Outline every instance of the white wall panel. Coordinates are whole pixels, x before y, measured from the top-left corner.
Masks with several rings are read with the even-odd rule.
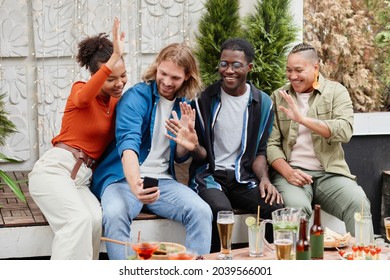
[[[8,138],[6,146],[0,147],[0,151],[10,157],[19,159],[23,162],[16,164],[0,163],[1,170],[30,170],[38,158],[51,147],[51,139],[59,132],[64,108],[72,83],[77,80],[85,80],[89,78],[89,73],[79,67],[75,60],[77,49],[77,43],[87,36],[105,32],[111,35],[112,19],[116,16],[120,17],[122,29],[126,32],[125,61],[129,79],[126,89],[140,80],[141,74],[161,48],[169,43],[186,41],[194,46],[198,20],[202,17],[204,1],[194,0],[0,0],[0,93],[6,93],[6,109],[10,114],[10,118],[17,126],[18,132]],[[296,15],[302,14],[303,0],[292,0]],[[242,1],[242,12],[251,11],[254,0]],[[299,22],[302,18],[296,17]]]

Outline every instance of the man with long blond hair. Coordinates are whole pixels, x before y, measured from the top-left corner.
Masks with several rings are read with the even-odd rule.
[[[188,126],[194,117],[193,112],[184,100],[193,98],[201,86],[198,67],[189,47],[183,43],[172,43],[161,50],[143,76],[143,82],[137,84],[125,92],[118,104],[116,123],[116,143],[111,148],[104,160],[97,167],[93,178],[92,189],[95,194],[101,201],[103,212],[103,219],[104,235],[109,238],[124,241],[130,236],[132,221],[140,212],[143,207],[160,216],[180,222],[186,227],[186,238],[185,247],[201,255],[210,252],[212,214],[208,205],[195,192],[175,179],[174,162],[183,162],[188,159],[189,154],[187,150],[166,136],[165,121],[169,118],[174,118],[183,126]],[[125,259],[125,251],[122,245],[106,243],[107,251],[109,259]],[[144,184],[146,176],[158,179],[158,183],[146,189]]]

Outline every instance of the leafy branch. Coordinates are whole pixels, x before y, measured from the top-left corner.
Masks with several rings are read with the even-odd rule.
[[[0,189],[3,185],[7,185],[16,196],[22,201],[26,203],[26,199],[25,196],[21,190],[17,183],[21,182],[19,181],[15,181],[5,172],[1,170],[0,171],[0,180],[1,178],[0,185]],[[0,161],[4,161],[16,163],[21,161],[6,157],[4,154],[0,153]]]
[[[12,121],[8,119],[8,114],[5,109],[5,105],[4,98],[7,96],[4,94],[0,94],[0,146],[3,146],[6,142],[6,138],[13,133],[17,132],[16,127]],[[18,185],[18,181],[14,181],[9,175],[2,170],[0,170],[0,189],[3,185],[7,185],[13,192],[21,201],[26,202],[26,198]],[[0,153],[0,163],[5,161],[6,162],[17,163],[21,161],[14,159],[5,156],[4,154]]]

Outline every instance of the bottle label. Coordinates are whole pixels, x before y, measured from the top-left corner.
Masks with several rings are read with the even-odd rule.
[[[317,235],[311,234],[310,237],[311,259],[323,259],[324,249],[324,235]]]
[[[309,260],[311,259],[310,255],[310,251],[305,251],[301,252],[297,251],[296,254],[296,260]]]

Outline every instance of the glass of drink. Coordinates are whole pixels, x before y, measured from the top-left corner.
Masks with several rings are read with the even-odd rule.
[[[132,240],[131,239],[127,239],[124,244],[125,248],[125,252],[126,260],[136,260],[137,258],[137,254],[134,250],[132,246],[133,246]]]
[[[159,243],[157,242],[149,242],[141,241],[137,243],[133,243],[132,246],[133,250],[136,251],[138,258],[138,259],[145,260],[150,259],[155,251],[158,249],[159,245]]]
[[[264,226],[254,224],[254,225],[248,227],[248,232],[249,252],[249,256],[254,257],[258,257],[263,256],[264,248],[264,244],[263,240],[264,236]]]
[[[276,231],[281,230],[288,230],[292,232],[293,238],[293,244],[291,252],[291,259],[295,259],[295,246],[298,238],[299,228],[300,219],[307,217],[300,208],[285,207],[272,212],[272,220],[263,220],[262,224],[265,223],[269,223],[273,224],[274,240],[277,240],[275,235]]]
[[[355,234],[356,242],[357,244],[361,244],[368,245],[374,242],[373,226],[372,221],[372,215],[369,213],[363,213],[363,216],[360,212],[356,212],[354,217],[355,219]]]
[[[384,224],[386,232],[386,237],[389,242],[390,242],[390,217],[385,217],[384,220]]]
[[[168,257],[167,255],[168,260],[195,260],[197,255],[196,253],[190,250],[186,250],[185,252],[176,252],[168,253]]]
[[[234,215],[233,211],[219,211],[217,215],[217,224],[220,241],[221,246],[221,250],[219,255],[218,258],[222,260],[227,260],[232,259],[231,242],[232,244],[232,234],[234,222]]]
[[[274,231],[274,243],[276,252],[276,256],[278,260],[290,260],[291,258],[291,254],[293,246],[293,232],[290,230],[286,230],[280,229]]]

